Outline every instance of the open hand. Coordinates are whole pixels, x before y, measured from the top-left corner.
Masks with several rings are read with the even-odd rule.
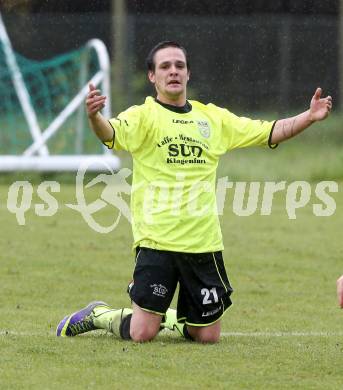
[[[311,121],[319,121],[324,119],[328,116],[331,111],[332,107],[332,97],[330,96],[324,97],[326,98],[321,98],[322,90],[321,88],[317,88],[314,95],[311,100],[310,107],[310,117]]]
[[[91,117],[97,114],[97,112],[104,108],[106,99],[106,96],[104,96],[100,94],[100,90],[96,89],[94,85],[93,84],[89,84],[89,92],[86,99],[86,107],[88,116]]]

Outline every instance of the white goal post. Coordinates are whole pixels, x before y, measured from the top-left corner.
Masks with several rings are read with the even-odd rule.
[[[9,70],[11,80],[32,139],[32,144],[20,155],[0,155],[0,172],[23,171],[77,171],[82,161],[93,159],[88,170],[99,171],[104,171],[106,166],[118,171],[120,167],[120,159],[103,145],[103,154],[93,155],[82,154],[81,147],[83,132],[85,125],[83,112],[85,99],[88,92],[88,86],[91,82],[96,86],[100,86],[103,94],[107,96],[107,102],[103,112],[108,119],[111,115],[110,86],[110,61],[106,47],[100,39],[92,39],[86,45],[86,49],[80,69],[80,74],[74,76],[80,79],[80,89],[64,108],[50,123],[44,130],[40,128],[35,110],[31,103],[30,96],[28,91],[9,38],[2,18],[0,13],[0,43],[3,47],[5,62]],[[76,155],[51,155],[48,148],[47,141],[60,130],[63,124],[77,110],[77,124],[75,129],[76,145]],[[94,50],[99,64],[99,70],[91,77],[87,75],[89,53]]]

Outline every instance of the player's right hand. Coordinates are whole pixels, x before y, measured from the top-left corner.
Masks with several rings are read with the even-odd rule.
[[[343,274],[337,281],[337,294],[338,302],[341,308],[343,308]]]
[[[90,117],[95,116],[100,110],[104,108],[106,99],[106,96],[101,95],[100,90],[96,89],[94,85],[90,83],[89,86],[89,90],[88,94],[86,98],[86,103],[87,115]]]

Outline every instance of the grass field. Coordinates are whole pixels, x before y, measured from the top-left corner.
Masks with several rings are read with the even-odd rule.
[[[34,197],[30,208],[25,214],[25,225],[19,227],[16,216],[7,209],[7,196],[10,185],[17,180],[28,180],[27,174],[0,175],[0,281],[1,285],[0,308],[0,389],[99,389],[197,389],[343,389],[343,313],[337,306],[334,281],[343,271],[342,223],[343,219],[343,154],[340,117],[334,116],[274,151],[255,149],[235,151],[223,159],[218,169],[218,177],[226,176],[233,181],[253,181],[306,180],[312,183],[311,199],[307,206],[297,211],[297,220],[289,220],[285,208],[285,191],[276,195],[271,216],[261,216],[258,211],[249,217],[239,217],[232,211],[233,191],[229,190],[221,220],[225,247],[224,257],[229,275],[234,288],[233,305],[223,319],[223,335],[220,344],[206,346],[189,343],[171,333],[161,333],[155,341],[143,345],[121,341],[100,331],[71,339],[57,339],[54,334],[56,326],[63,316],[78,309],[94,299],[102,299],[117,307],[128,306],[129,300],[125,292],[133,267],[131,227],[123,217],[115,231],[106,235],[93,232],[77,212],[65,207],[66,203],[75,203],[74,177],[62,175],[30,175],[29,179],[34,185]],[[338,193],[331,194],[337,205],[336,211],[331,217],[315,217],[311,206],[319,201],[314,194],[316,183],[323,180],[335,180],[340,184]],[[44,180],[61,181],[61,192],[53,194],[58,201],[58,212],[52,217],[38,217],[34,209],[35,203],[43,203],[36,195],[37,185]],[[108,206],[96,214],[96,220],[103,225],[113,224],[113,208]],[[102,186],[97,186],[87,192],[88,201],[98,199]],[[130,159],[123,154],[123,166],[130,166]]]
[[[61,339],[54,336],[55,327],[62,317],[95,299],[102,299],[117,307],[127,306],[129,301],[125,292],[133,267],[130,224],[122,218],[116,230],[105,236],[90,229],[77,212],[63,205],[76,202],[74,184],[61,184],[61,192],[53,195],[58,199],[59,209],[52,217],[37,217],[32,206],[41,202],[35,194],[30,210],[25,214],[25,226],[19,226],[15,216],[5,207],[9,183],[0,184],[0,214],[2,230],[0,237],[0,278],[1,286],[0,309],[0,389],[124,389],[343,389],[343,314],[337,306],[335,291],[335,280],[343,271],[342,223],[343,213],[343,183],[339,182],[339,192],[332,195],[338,207],[331,217],[314,217],[311,205],[319,201],[313,196],[306,207],[297,211],[297,220],[289,220],[285,208],[285,193],[277,194],[270,217],[260,216],[258,212],[248,217],[239,217],[232,212],[232,192],[227,196],[222,223],[225,248],[224,255],[228,272],[235,291],[233,295],[234,304],[223,319],[221,343],[214,345],[198,345],[187,342],[171,333],[162,333],[155,341],[145,344],[125,342],[103,333],[88,334],[71,339]],[[113,209],[107,207],[96,215],[97,220],[105,225],[113,222]],[[97,198],[101,187],[93,189],[88,195],[89,200]]]

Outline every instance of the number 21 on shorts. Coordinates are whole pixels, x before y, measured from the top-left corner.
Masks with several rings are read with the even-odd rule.
[[[218,301],[218,297],[217,292],[215,287],[214,287],[210,289],[210,290],[206,288],[202,288],[201,291],[201,295],[204,296],[203,301],[203,305],[211,304],[213,303],[217,303]]]

